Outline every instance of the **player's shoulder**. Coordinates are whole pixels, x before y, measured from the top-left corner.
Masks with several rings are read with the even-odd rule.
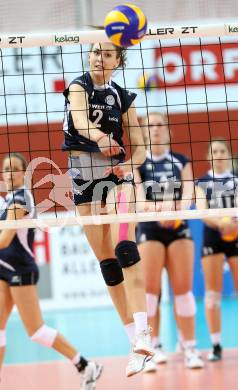
[[[207,172],[201,176],[195,181],[195,185],[199,187],[204,188],[204,185],[206,189],[207,187],[208,186],[212,186],[214,182],[214,179],[210,172],[209,171]]]
[[[66,98],[68,97],[70,88],[74,85],[82,87],[85,91],[90,93],[93,89],[92,81],[90,76],[89,72],[87,72],[80,75],[78,76],[71,81],[69,85],[64,91],[63,93]]]
[[[180,153],[170,151],[170,154],[175,161],[177,160],[177,161],[182,163],[185,164],[191,160],[185,155]]]
[[[111,81],[111,88],[116,90],[123,99],[134,100],[137,95],[137,94],[125,88],[124,88],[114,81]]]
[[[7,207],[8,208],[13,208],[18,206],[16,205],[19,205],[26,209],[28,211],[30,211],[34,206],[34,199],[32,194],[27,188],[23,187],[21,188],[20,188],[7,195],[5,199]]]

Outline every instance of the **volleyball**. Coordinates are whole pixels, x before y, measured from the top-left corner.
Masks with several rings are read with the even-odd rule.
[[[143,12],[138,7],[133,4],[125,4],[117,6],[111,11],[107,14],[104,21],[104,25],[105,31],[108,37],[114,45],[126,47],[138,44],[142,39],[146,33],[147,29],[147,20]]]
[[[222,235],[222,239],[225,241],[229,241],[228,242],[236,240],[238,237],[238,231],[230,234],[224,235]],[[231,222],[232,217],[224,217],[223,216],[222,221],[227,223]]]

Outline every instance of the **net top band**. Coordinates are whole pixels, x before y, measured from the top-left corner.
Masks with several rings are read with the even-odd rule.
[[[20,48],[46,46],[59,46],[81,44],[88,44],[96,42],[109,42],[108,38],[103,30],[83,30],[79,31],[53,32],[43,33],[41,32],[32,34],[26,33],[21,33],[0,35],[0,48]],[[204,25],[200,25],[193,23],[192,25],[174,26],[157,26],[155,25],[148,27],[147,33],[143,40],[163,40],[180,38],[181,39],[195,38],[214,37],[233,37],[238,36],[238,20],[237,23],[233,23]]]

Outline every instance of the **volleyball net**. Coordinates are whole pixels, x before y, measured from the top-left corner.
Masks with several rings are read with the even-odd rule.
[[[237,92],[238,70],[238,24],[228,24],[149,27],[147,35],[139,45],[130,47],[127,52],[127,66],[116,71],[113,80],[123,87],[137,94],[135,104],[139,118],[146,118],[150,112],[157,112],[166,115],[170,134],[170,146],[172,151],[186,155],[191,160],[194,179],[192,185],[194,190],[190,200],[191,209],[180,209],[173,206],[173,202],[168,203],[158,211],[155,198],[155,211],[148,211],[134,190],[136,207],[132,213],[117,213],[80,217],[76,214],[72,196],[71,180],[66,153],[61,150],[63,137],[64,98],[62,92],[71,81],[89,69],[88,58],[91,43],[109,41],[102,30],[48,33],[2,35],[0,41],[1,54],[0,73],[0,154],[1,162],[6,155],[15,152],[21,152],[29,163],[26,173],[25,185],[32,191],[36,202],[37,219],[0,222],[0,228],[73,225],[78,224],[93,224],[182,219],[192,219],[221,216],[237,216],[237,207],[202,209],[196,209],[196,197],[195,186],[198,179],[208,170],[209,164],[207,153],[209,142],[214,138],[228,141],[231,149],[230,166],[235,179],[237,172],[238,139],[238,105]],[[164,186],[156,187],[156,192],[164,191],[168,181],[165,176]],[[125,141],[128,155],[132,146],[128,137]],[[1,180],[0,191],[2,195],[6,195],[6,187]],[[147,138],[145,142],[147,150],[151,149],[151,140]],[[221,188],[212,195],[218,198],[222,192]],[[142,128],[147,127],[145,120]],[[133,163],[129,171],[133,171]]]

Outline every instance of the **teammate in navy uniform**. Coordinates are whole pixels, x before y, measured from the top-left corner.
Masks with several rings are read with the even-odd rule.
[[[122,88],[111,79],[113,71],[119,67],[125,65],[125,50],[110,43],[94,43],[91,48],[89,56],[90,71],[75,79],[65,91],[66,107],[64,126],[65,141],[62,149],[69,151],[69,159],[71,174],[73,179],[74,199],[78,211],[81,216],[87,216],[98,213],[98,208],[102,214],[132,212],[135,205],[134,190],[131,172],[143,163],[145,158],[145,150],[142,132],[138,123],[134,102],[136,95]],[[97,258],[100,262],[101,271],[115,305],[124,325],[129,338],[133,344],[133,348],[126,371],[127,376],[134,375],[143,368],[145,357],[153,354],[150,342],[150,334],[147,321],[146,303],[145,292],[139,254],[135,240],[135,224],[121,224],[84,226],[86,236]],[[131,157],[126,157],[123,139],[123,130],[127,134],[131,150]]]
[[[236,291],[238,291],[238,221],[234,218],[218,218],[208,218],[204,219],[205,224],[202,253],[202,262],[205,280],[205,302],[206,316],[210,333],[211,340],[213,347],[208,356],[209,361],[216,361],[222,359],[221,334],[221,300],[224,260],[225,256],[232,272]],[[211,167],[207,174],[198,180],[196,192],[196,202],[198,208],[224,208],[237,207],[237,199],[238,177],[234,176],[231,170],[232,166],[232,159],[229,144],[224,140],[219,139],[211,142],[209,146],[208,159]]]
[[[91,390],[95,388],[95,384],[100,375],[102,370],[102,366],[92,361],[88,361],[80,355],[78,351],[66,341],[62,335],[56,330],[47,326],[44,322],[39,305],[39,301],[37,293],[36,286],[39,276],[38,268],[35,262],[33,251],[34,233],[33,229],[22,228],[13,230],[2,230],[0,233],[0,368],[3,362],[6,345],[6,325],[14,305],[16,305],[21,318],[28,333],[32,340],[40,344],[54,349],[72,361],[76,368],[82,375],[82,381],[80,389],[87,390]],[[1,206],[0,215],[0,220],[14,220],[35,217],[35,209],[33,197],[29,190],[24,187],[24,177],[27,165],[26,161],[22,155],[18,153],[12,153],[4,158],[3,163],[2,175],[7,189],[7,194],[4,201]]]
[[[152,322],[157,315],[158,297],[160,292],[161,278],[163,266],[167,268],[170,281],[173,289],[177,324],[183,338],[183,344],[185,365],[190,368],[202,368],[204,364],[200,357],[199,353],[195,348],[195,319],[196,305],[192,291],[193,273],[194,249],[189,228],[186,221],[178,221],[152,222],[138,223],[137,234],[137,239],[144,269],[146,285],[148,314]],[[140,197],[142,201],[145,197],[148,203],[146,207],[150,210],[166,210],[169,205],[169,209],[186,209],[191,205],[193,190],[193,179],[191,165],[188,159],[183,155],[171,152],[170,147],[170,135],[166,117],[157,112],[150,113],[143,120],[147,150],[147,157],[144,163],[139,169],[140,176],[138,178]],[[158,331],[155,327],[152,336],[152,343],[156,352],[152,361],[147,364],[145,371],[156,371],[156,363],[166,362],[166,357],[161,358],[160,342],[158,338]]]

